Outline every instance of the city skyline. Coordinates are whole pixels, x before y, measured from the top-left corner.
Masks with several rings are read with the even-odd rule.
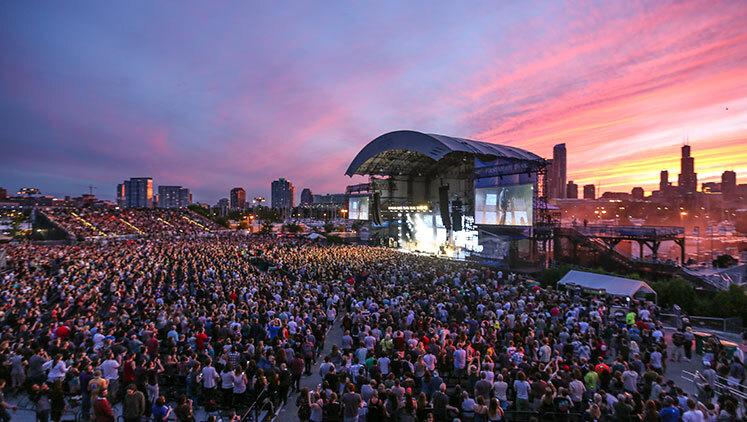
[[[639,185],[649,193],[658,187],[659,170],[668,170],[672,182],[679,172],[680,145],[690,142],[699,184],[719,181],[724,170],[734,170],[741,184],[747,179],[747,33],[743,26],[747,12],[740,2],[651,3],[594,5],[577,3],[567,8],[559,4],[446,5],[381,3],[374,9],[337,5],[321,10],[310,4],[296,4],[283,11],[251,4],[234,9],[202,9],[193,4],[176,11],[156,4],[135,3],[127,7],[97,4],[57,5],[4,4],[0,9],[0,48],[5,52],[0,69],[0,106],[2,154],[0,158],[0,185],[12,191],[21,186],[35,186],[52,195],[79,194],[93,184],[102,198],[114,200],[114,186],[130,175],[149,174],[157,184],[190,186],[196,201],[214,203],[234,186],[244,186],[249,193],[269,196],[269,182],[281,176],[316,192],[339,192],[357,180],[342,175],[356,151],[380,134],[396,129],[414,129],[522,147],[550,159],[554,144],[567,144],[567,177],[580,187],[593,183],[603,191],[629,191]],[[286,27],[284,35],[272,30]]]

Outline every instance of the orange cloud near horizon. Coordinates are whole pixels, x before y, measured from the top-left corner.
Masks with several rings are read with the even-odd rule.
[[[718,181],[724,170],[736,170],[739,183],[747,183],[747,32],[743,29],[747,18],[747,9],[726,1],[715,8],[706,2],[685,2],[633,10],[627,18],[590,20],[579,23],[579,31],[552,31],[536,40],[536,46],[527,46],[507,63],[510,69],[488,70],[474,82],[464,86],[462,98],[473,105],[465,120],[476,122],[474,138],[523,147],[550,158],[553,144],[565,142],[568,150],[568,179],[581,184],[599,184],[604,191],[627,191],[639,185],[649,191],[658,188],[659,170],[669,170],[671,181],[679,172],[680,146],[687,141],[692,147],[699,182]]]

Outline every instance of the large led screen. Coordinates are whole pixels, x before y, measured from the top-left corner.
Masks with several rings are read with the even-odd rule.
[[[522,185],[482,188],[475,189],[475,223],[479,225],[531,226],[533,213],[533,184],[524,184]]]
[[[359,196],[357,197],[350,197],[348,205],[349,219],[360,220],[368,220],[369,216],[369,197],[365,196]]]

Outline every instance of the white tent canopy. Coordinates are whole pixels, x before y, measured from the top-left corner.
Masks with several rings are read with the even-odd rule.
[[[608,294],[614,296],[637,298],[642,298],[647,294],[657,294],[646,282],[626,278],[607,275],[574,270],[570,270],[558,283],[559,285],[576,286],[589,289],[600,290],[604,290]]]

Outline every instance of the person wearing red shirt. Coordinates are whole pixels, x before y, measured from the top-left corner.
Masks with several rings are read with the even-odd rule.
[[[154,332],[148,340],[147,339],[146,345],[147,351],[151,358],[155,358],[158,354],[159,350],[159,342],[156,337],[156,335]]]
[[[205,345],[209,338],[207,334],[202,330],[197,334],[196,339],[197,350],[199,351],[203,351],[205,349]]]
[[[60,325],[55,331],[55,335],[59,338],[64,339],[66,339],[70,333],[70,328],[64,325]]]
[[[129,354],[126,359],[123,366],[123,380],[125,385],[130,384],[135,382],[136,378],[136,372],[135,370],[136,366],[134,360],[134,354]]]
[[[94,413],[96,422],[114,422],[115,420],[114,413],[111,405],[106,397],[107,397],[108,392],[104,389],[96,399],[93,406]]]

